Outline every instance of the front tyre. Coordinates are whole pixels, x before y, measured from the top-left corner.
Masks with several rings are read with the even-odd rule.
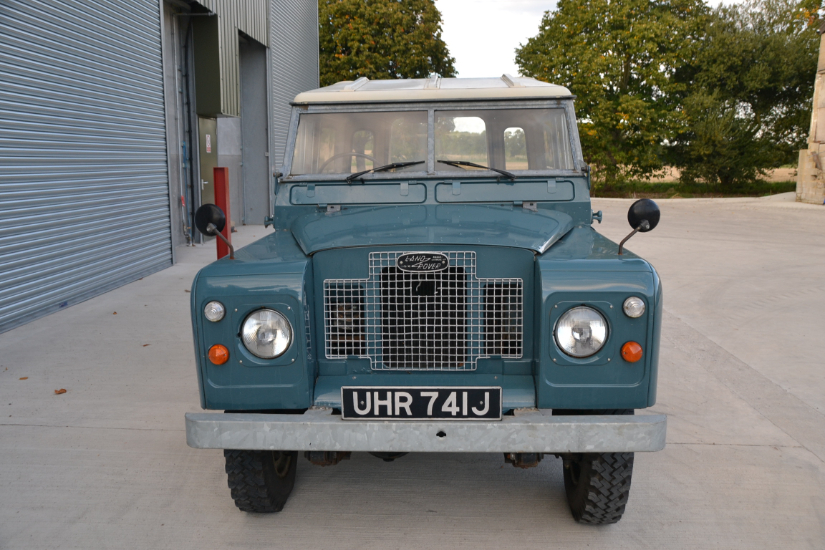
[[[569,507],[575,520],[580,523],[596,525],[610,524],[618,522],[624,513],[629,496],[634,458],[634,453],[604,453],[600,454],[576,454],[564,459],[564,483]]]
[[[296,474],[297,451],[264,451],[232,450],[226,449],[224,453],[226,463],[225,467],[232,498],[239,509],[246,512],[263,513],[272,513],[281,511],[293,488]]]
[[[594,525],[612,524],[620,520],[624,512],[629,496],[634,458],[634,453],[579,453],[562,455],[564,463],[564,484],[569,507],[574,518],[577,522]],[[606,410],[553,410],[553,415],[634,415],[633,409],[608,409]]]

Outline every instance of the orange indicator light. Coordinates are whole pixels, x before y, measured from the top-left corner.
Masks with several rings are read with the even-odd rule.
[[[224,346],[219,344],[217,345],[213,345],[209,350],[208,355],[211,362],[217,365],[221,365],[225,363],[229,360],[229,350]]]
[[[624,344],[621,349],[621,353],[623,358],[628,362],[634,363],[638,361],[642,358],[643,352],[642,347],[637,342],[631,341]]]

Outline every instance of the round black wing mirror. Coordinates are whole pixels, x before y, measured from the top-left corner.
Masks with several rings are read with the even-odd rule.
[[[628,212],[628,221],[633,229],[638,229],[639,232],[647,232],[655,228],[659,222],[660,218],[660,211],[657,204],[651,199],[644,198],[638,200],[632,204]],[[647,224],[644,223],[646,220]]]
[[[203,234],[209,236],[214,236],[225,228],[226,222],[226,216],[220,208],[213,204],[204,204],[195,212],[195,224],[197,229]]]
[[[221,233],[224,229],[226,225],[226,217],[223,211],[216,205],[207,203],[198,208],[195,214],[195,225],[202,234],[209,236],[215,236],[224,242],[229,249],[230,253],[229,258],[234,260],[234,248],[227,238]]]
[[[628,212],[628,222],[634,230],[619,243],[618,254],[622,256],[624,244],[637,232],[648,232],[655,228],[658,224],[660,220],[660,211],[657,204],[653,200],[644,198],[638,200],[632,204]]]

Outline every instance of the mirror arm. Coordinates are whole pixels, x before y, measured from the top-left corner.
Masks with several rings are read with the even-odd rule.
[[[623,255],[623,250],[624,244],[640,230],[644,229],[646,230],[651,226],[647,220],[643,220],[637,228],[636,228],[627,236],[620,242],[618,251],[618,255]]]
[[[207,226],[207,230],[210,234],[215,236],[221,239],[228,247],[230,251],[230,255],[229,256],[230,260],[234,260],[234,248],[232,245],[222,233],[218,231],[216,226],[210,222]]]

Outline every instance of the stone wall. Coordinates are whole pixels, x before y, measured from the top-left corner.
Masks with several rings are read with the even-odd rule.
[[[817,167],[815,160],[821,154],[807,149],[799,151],[799,159],[796,190],[797,201],[809,203],[821,204],[825,204],[825,182],[823,182],[823,171]],[[825,146],[816,145],[824,150],[820,153],[825,157]]]
[[[825,162],[825,33],[825,23],[819,30],[821,39],[813,102],[813,109],[807,150],[800,150],[797,180],[796,195],[798,201],[819,204],[825,204],[825,174],[823,170]]]

